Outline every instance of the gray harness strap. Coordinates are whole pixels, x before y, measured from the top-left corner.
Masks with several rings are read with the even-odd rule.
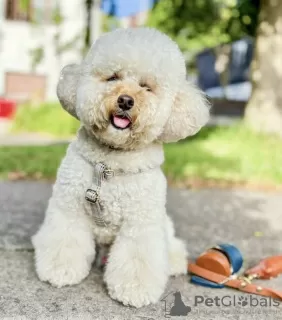
[[[101,185],[103,180],[108,179],[114,176],[114,171],[107,168],[105,164],[100,162],[94,166],[94,170],[93,179],[91,186],[87,189],[85,194],[85,198],[90,204],[91,211],[96,224],[99,226],[105,226],[109,225],[109,223],[105,221],[103,215],[103,211],[100,200],[100,193]]]
[[[101,203],[100,196],[101,186],[103,181],[111,178],[115,176],[120,176],[128,174],[122,170],[118,169],[114,171],[110,169],[102,162],[97,162],[94,166],[93,178],[91,186],[86,190],[85,195],[85,200],[89,203],[91,212],[96,225],[103,227],[109,226],[110,222],[105,221],[103,214],[103,209]],[[82,156],[88,163],[92,163],[88,159]],[[139,172],[145,172],[140,170]],[[154,168],[149,168],[152,169]]]

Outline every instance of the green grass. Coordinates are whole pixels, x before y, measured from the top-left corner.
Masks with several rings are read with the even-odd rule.
[[[198,178],[206,180],[222,180],[234,182],[267,183],[282,184],[282,140],[276,137],[259,134],[255,133],[248,129],[242,124],[237,124],[230,127],[224,127],[206,128],[194,137],[179,143],[166,146],[165,150],[166,156],[166,161],[164,167],[166,173],[174,180],[183,180],[189,178]]]
[[[63,144],[57,144],[59,145],[45,146],[27,146],[13,147],[15,146],[7,147],[0,147],[0,178],[6,178],[13,174],[13,175],[23,177],[37,178],[38,177],[46,179],[52,179],[56,176],[56,172],[61,160],[66,152],[67,145]]]
[[[79,122],[65,111],[63,109],[58,103],[53,103],[47,102],[47,103],[36,105],[27,104],[19,106],[15,118],[13,122],[12,131],[15,132],[34,132],[47,133],[56,136],[64,137],[74,135],[79,127]]]
[[[243,182],[264,184],[282,185],[282,141],[275,137],[256,134],[246,128],[241,123],[227,128],[225,127],[207,128],[202,130],[198,135],[175,144],[165,145],[165,150],[166,160],[164,166],[164,170],[170,181],[177,182],[184,182],[190,179],[200,179],[206,181],[228,181],[234,183]],[[23,171],[29,176],[38,176],[42,175],[43,178],[54,178],[56,174],[56,170],[61,160],[65,153],[66,145],[53,145],[55,146],[35,147],[0,147],[0,177],[6,177],[11,172]]]

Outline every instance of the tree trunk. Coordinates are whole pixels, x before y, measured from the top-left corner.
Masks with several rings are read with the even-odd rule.
[[[85,8],[87,17],[86,18],[86,28],[85,33],[84,50],[86,52],[88,50],[91,44],[91,35],[92,17],[92,12],[93,0],[85,0]]]
[[[259,17],[259,22],[255,45],[255,52],[252,64],[252,84],[253,88],[251,97],[247,105],[245,115],[245,122],[258,132],[274,133],[282,136],[282,47],[282,0],[261,0],[261,5]]]

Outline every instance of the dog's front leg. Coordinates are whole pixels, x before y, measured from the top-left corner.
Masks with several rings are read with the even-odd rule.
[[[79,283],[88,275],[95,255],[95,249],[93,237],[86,215],[84,214],[83,201],[77,194],[75,188],[63,186],[55,186],[53,195],[50,200],[45,219],[43,224],[37,233],[32,239],[35,250],[36,270],[39,277],[42,281],[47,281],[56,287],[60,287]]]
[[[141,218],[134,221],[128,221],[124,223],[111,249],[109,256],[104,278],[107,285],[110,296],[126,305],[130,305],[136,307],[140,307],[157,302],[164,290],[168,279],[169,273],[168,251],[166,237],[162,220],[142,222]]]

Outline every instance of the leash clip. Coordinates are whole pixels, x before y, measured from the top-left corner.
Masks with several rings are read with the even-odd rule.
[[[238,275],[236,274],[231,274],[230,276],[225,278],[224,280],[220,282],[220,284],[224,284],[229,281],[232,280],[234,280],[238,278]]]

